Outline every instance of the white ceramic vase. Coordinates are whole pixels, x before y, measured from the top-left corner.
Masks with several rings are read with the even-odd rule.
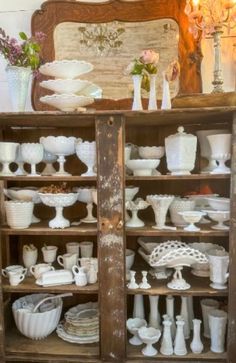
[[[212,310],[215,310],[219,308],[219,303],[217,300],[211,299],[202,299],[201,301],[201,305],[203,321],[204,332],[203,333],[204,337],[209,338],[210,338],[209,318],[209,315]]]
[[[180,314],[185,322],[183,330],[184,330],[184,335],[185,339],[189,339],[190,335],[190,328],[189,321],[188,310],[188,306],[187,297],[185,296],[181,296],[181,310]]]
[[[190,347],[193,353],[196,354],[201,354],[204,348],[201,339],[200,334],[201,320],[197,319],[193,319],[193,339],[190,345]]]
[[[9,90],[11,104],[12,106],[12,111],[17,112],[24,112],[25,110],[26,101],[28,93],[29,84],[32,73],[31,67],[20,67],[8,65],[6,69],[7,78]]]
[[[211,171],[212,174],[226,174],[231,172],[229,167],[225,166],[225,162],[231,158],[231,141],[232,135],[230,134],[220,134],[216,135],[213,135],[207,136],[207,138],[210,144],[212,154],[212,158],[213,158],[218,161],[219,165],[216,168]]]
[[[0,163],[2,164],[2,168],[0,174],[0,176],[14,176],[14,173],[10,170],[9,165],[13,162],[15,161],[16,157],[17,149],[19,145],[18,143],[8,142],[0,142]]]
[[[229,263],[229,255],[227,251],[219,250],[216,249],[208,251],[208,255],[210,268],[210,279],[212,282],[210,286],[215,289],[222,290],[227,288],[227,282],[229,275],[228,271]]]
[[[143,296],[144,295],[139,294],[135,294],[134,297],[133,318],[136,318],[145,319],[144,305]]]
[[[164,318],[163,325],[164,327],[162,339],[160,351],[162,355],[169,356],[173,354],[173,345],[171,333],[171,327],[172,323],[171,320],[165,320]]]
[[[141,97],[141,89],[142,79],[142,75],[132,75],[133,85],[133,90],[134,94],[133,95],[133,99],[132,110],[135,111],[143,110],[142,102]]]
[[[11,228],[16,229],[25,229],[29,227],[32,222],[33,210],[34,205],[33,202],[13,201],[5,201],[4,203],[6,211],[6,217],[7,223]]]
[[[158,329],[160,329],[161,325],[161,321],[160,314],[158,309],[159,297],[158,295],[149,295],[150,312],[149,315],[149,326]]]
[[[175,317],[174,310],[174,302],[175,298],[173,296],[169,295],[167,296],[166,297],[166,313],[169,317],[172,323],[171,326],[171,335],[173,340],[174,340],[176,333]]]
[[[174,354],[178,356],[182,356],[187,354],[187,350],[184,335],[184,324],[185,324],[184,320],[180,320],[182,319],[176,321],[176,323],[177,327],[175,340],[174,345]]]
[[[227,322],[227,314],[225,311],[219,310],[212,310],[209,314],[209,325],[210,329],[211,345],[211,351],[215,353],[224,353],[225,338]]]
[[[148,110],[157,110],[157,105],[156,88],[156,81],[157,75],[155,74],[151,74],[150,77],[150,86],[149,97]]]
[[[88,177],[92,176],[96,176],[96,171],[95,173],[94,168],[96,164],[96,143],[94,140],[93,142],[85,141],[83,142],[82,140],[78,139],[76,145],[76,154],[79,159],[86,165],[87,169],[87,171],[80,176],[84,176]]]
[[[188,296],[187,299],[188,314],[189,322],[189,326],[192,331],[193,329],[193,323],[194,315],[193,300],[193,296]]]
[[[177,229],[174,227],[170,227],[165,225],[167,212],[170,205],[174,199],[174,196],[170,195],[148,195],[146,198],[147,202],[152,206],[155,216],[155,220],[156,224],[155,226],[152,226],[152,228],[161,230],[164,229]]]

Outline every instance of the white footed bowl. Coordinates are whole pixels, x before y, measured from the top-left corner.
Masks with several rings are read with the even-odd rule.
[[[72,205],[76,202],[78,197],[78,193],[60,193],[56,194],[50,193],[38,193],[40,198],[45,205],[52,207],[67,207]]]
[[[39,143],[25,143],[21,144],[21,150],[23,161],[30,164],[36,164],[40,163],[43,159],[44,149],[43,151],[43,146]]]
[[[43,103],[47,104],[65,112],[72,112],[81,108],[83,108],[79,111],[84,111],[83,107],[87,106],[93,103],[94,101],[93,97],[88,97],[80,95],[70,94],[52,94],[54,95],[49,95],[41,97],[40,100]]]
[[[83,74],[87,73],[93,70],[93,65],[89,63],[84,61],[74,60],[54,60],[56,61],[46,63],[40,66],[39,70],[41,74],[61,79],[73,79],[78,77]]]
[[[211,208],[215,209],[213,210],[224,211],[229,211],[230,209],[230,198],[218,197],[214,197],[216,198],[206,198]]]
[[[88,87],[88,86],[92,83],[86,80],[74,79],[54,79],[56,80],[51,80],[41,81],[40,86],[46,89],[48,89],[58,94],[75,94],[82,91]]]
[[[138,148],[139,154],[142,159],[159,159],[163,157],[165,153],[165,148],[161,146],[159,147],[154,146],[148,147],[150,146],[146,146],[144,147],[140,147]]]
[[[160,160],[156,159],[137,159],[133,160],[127,160],[126,164],[128,168],[132,170],[135,177],[136,176],[151,176],[154,168],[155,169],[156,169],[160,163]]]
[[[34,206],[33,202],[15,201],[5,201],[4,204],[5,204],[6,214],[7,223],[11,228],[16,229],[25,229],[29,227],[32,221],[33,212],[33,208]]]
[[[45,137],[40,137],[40,142],[43,146],[45,150],[55,155],[71,155],[75,153],[75,146],[76,138],[71,136],[72,137],[58,136],[49,136]]]

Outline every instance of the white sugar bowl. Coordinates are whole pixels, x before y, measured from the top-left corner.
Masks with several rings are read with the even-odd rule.
[[[197,143],[197,137],[191,134],[184,133],[184,129],[181,125],[178,129],[178,133],[173,135],[168,136],[165,140],[166,155],[167,161],[167,167],[171,174],[172,175],[187,175],[191,174],[190,172],[194,169],[196,157]]]

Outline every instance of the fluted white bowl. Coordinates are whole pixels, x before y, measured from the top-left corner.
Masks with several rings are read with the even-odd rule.
[[[154,146],[148,147],[150,146],[146,146],[144,147],[140,147],[138,148],[140,157],[143,159],[159,159],[163,157],[165,153],[165,148],[161,146],[159,147]]]
[[[54,95],[49,95],[41,97],[40,100],[43,103],[47,104],[65,112],[72,112],[80,108],[82,108],[91,104],[95,101],[92,97],[88,97],[80,95],[70,94],[52,94]]]
[[[43,146],[45,150],[55,155],[71,155],[75,153],[75,145],[76,139],[75,137],[55,136],[48,136],[46,137],[42,137],[40,138],[40,142]]]
[[[43,151],[44,153],[43,146],[39,143],[25,143],[21,144],[21,150],[23,161],[30,164],[36,164],[40,163],[43,159]]]
[[[93,66],[92,64],[85,61],[73,60],[54,60],[56,61],[46,63],[40,66],[39,70],[41,74],[61,79],[73,79],[78,77],[83,74],[87,73],[93,70]]]
[[[230,198],[218,197],[214,197],[216,198],[206,198],[211,208],[212,208],[217,211],[229,211],[230,209]]]
[[[58,94],[75,94],[82,91],[86,88],[92,83],[86,80],[74,79],[53,79],[55,80],[51,80],[41,81],[40,86],[44,88],[52,91]]]
[[[56,194],[50,193],[38,193],[40,198],[43,203],[44,204],[51,207],[67,207],[72,205],[76,202],[78,197],[78,193],[60,193]]]

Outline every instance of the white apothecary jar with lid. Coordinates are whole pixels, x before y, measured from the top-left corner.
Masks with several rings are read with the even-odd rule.
[[[178,133],[173,135],[168,136],[165,140],[166,155],[167,161],[167,167],[171,174],[172,175],[189,175],[194,168],[195,164],[196,157],[197,143],[197,137],[191,134],[184,133],[184,127],[180,126],[178,129]]]

